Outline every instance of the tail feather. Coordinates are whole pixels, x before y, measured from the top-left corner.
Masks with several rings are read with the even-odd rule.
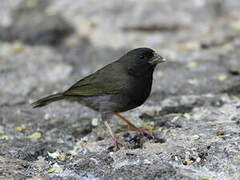
[[[33,103],[32,104],[33,108],[36,108],[44,106],[49,104],[55,101],[61,100],[65,98],[64,97],[62,93],[56,93],[58,94],[54,94],[38,100],[39,101],[37,101]]]

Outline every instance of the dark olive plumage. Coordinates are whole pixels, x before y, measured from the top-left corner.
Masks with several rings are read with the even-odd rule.
[[[44,106],[52,102],[60,100],[75,101],[97,111],[101,112],[103,120],[107,120],[114,113],[123,112],[137,107],[144,103],[148,97],[151,91],[152,82],[152,78],[153,72],[157,64],[165,60],[150,48],[138,48],[128,52],[124,55],[118,60],[114,62],[109,64],[92,74],[82,79],[77,82],[67,90],[63,92],[48,96],[33,103],[34,108]]]

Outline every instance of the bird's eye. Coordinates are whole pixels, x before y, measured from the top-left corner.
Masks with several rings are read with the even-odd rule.
[[[142,55],[139,56],[140,59],[144,59],[144,56]]]

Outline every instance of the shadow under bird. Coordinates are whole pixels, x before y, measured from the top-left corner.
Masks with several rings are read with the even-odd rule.
[[[42,107],[56,101],[62,100],[75,101],[92,109],[101,113],[102,119],[113,140],[118,147],[125,144],[117,138],[109,125],[108,120],[114,115],[118,116],[122,120],[133,130],[140,132],[144,134],[149,134],[146,130],[137,127],[121,115],[118,113],[124,112],[142,105],[146,100],[150,94],[152,85],[153,72],[157,64],[164,62],[166,60],[153,50],[149,48],[137,48],[128,52],[119,59],[109,64],[77,82],[66,91],[48,96],[37,101],[32,104],[34,108]]]

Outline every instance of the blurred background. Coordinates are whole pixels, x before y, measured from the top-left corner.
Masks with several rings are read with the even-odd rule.
[[[2,0],[0,12],[1,80],[1,92],[5,98],[0,100],[7,104],[16,101],[16,96],[20,101],[33,93],[37,95],[46,88],[48,92],[64,89],[77,80],[119,57],[128,50],[138,47],[149,47],[154,49],[169,60],[156,74],[157,78],[163,76],[160,80],[154,83],[157,88],[167,94],[203,93],[222,90],[240,82],[227,83],[239,73],[239,52],[240,14],[239,16],[240,3],[235,0],[210,0],[188,0],[181,2],[173,0],[144,0],[139,2],[134,0],[114,1],[108,0],[101,2],[94,0],[79,1],[67,0],[48,1],[44,0]],[[206,83],[212,84],[207,87]],[[218,82],[227,80],[227,82]]]
[[[196,162],[198,167],[205,167],[206,172],[199,169],[189,168],[196,173],[190,173],[186,169],[180,173],[189,177],[193,176],[197,178],[202,177],[205,173],[213,179],[234,177],[238,178],[240,159],[236,152],[239,150],[240,145],[232,145],[232,140],[239,143],[239,133],[240,53],[240,1],[236,0],[127,0],[116,1],[109,0],[1,0],[0,5],[0,136],[1,145],[0,152],[1,157],[7,158],[6,162],[16,158],[28,163],[37,160],[40,156],[45,158],[44,163],[49,165],[49,156],[48,152],[62,152],[66,153],[75,148],[77,140],[86,136],[89,140],[94,141],[106,138],[102,130],[96,130],[97,114],[82,106],[65,102],[59,102],[42,109],[32,110],[29,104],[42,96],[67,89],[73,83],[118,58],[129,50],[139,47],[151,47],[169,61],[160,65],[154,75],[154,82],[151,96],[144,106],[127,114],[139,125],[150,124],[155,130],[164,127],[161,135],[166,141],[169,147],[161,150],[165,156],[160,158],[158,162],[169,161],[175,173],[175,165],[185,161],[189,164],[190,155],[184,154],[185,150],[196,146],[200,154],[205,152],[207,144],[220,149],[217,155],[214,149],[207,150],[212,152],[211,160]],[[30,172],[37,174],[34,170],[23,169],[13,172],[24,177]],[[228,141],[214,138],[219,129],[224,131],[221,135],[227,134]],[[102,178],[98,165],[92,167],[94,176]],[[187,138],[195,137],[196,133],[200,138],[197,145],[193,145]],[[169,158],[173,149],[178,151],[179,161]],[[76,171],[69,166],[75,162],[61,166],[63,173],[66,169]],[[224,151],[235,152],[232,159],[227,156]],[[118,177],[119,173],[110,172],[106,175]],[[235,161],[235,165],[228,167],[231,161]],[[140,174],[144,172],[144,168],[140,171],[135,171]],[[4,173],[8,170],[0,167]],[[169,120],[171,124],[162,123]],[[170,177],[171,171],[165,175]],[[175,131],[168,135],[169,130]],[[102,149],[96,145],[95,149]],[[90,171],[87,167],[83,171]],[[31,168],[36,166],[30,163]],[[47,172],[42,172],[47,177]],[[174,175],[180,175],[178,171]],[[222,172],[221,176],[216,172]]]
[[[138,47],[149,47],[154,49],[171,62],[162,66],[156,76],[164,76],[155,85],[160,84],[158,88],[168,94],[183,93],[209,92],[226,83],[220,83],[216,80],[226,80],[228,76],[233,76],[239,73],[238,55],[240,26],[240,17],[239,13],[240,3],[235,0],[226,1],[222,0],[187,0],[183,2],[172,0],[147,0],[139,1],[130,0],[116,2],[109,0],[102,2],[95,0],[78,1],[68,0],[49,1],[45,0],[1,0],[0,23],[1,69],[1,93],[9,95],[24,96],[48,88],[63,88],[75,81],[119,57],[128,50]],[[209,82],[216,85],[202,89],[202,85]]]

